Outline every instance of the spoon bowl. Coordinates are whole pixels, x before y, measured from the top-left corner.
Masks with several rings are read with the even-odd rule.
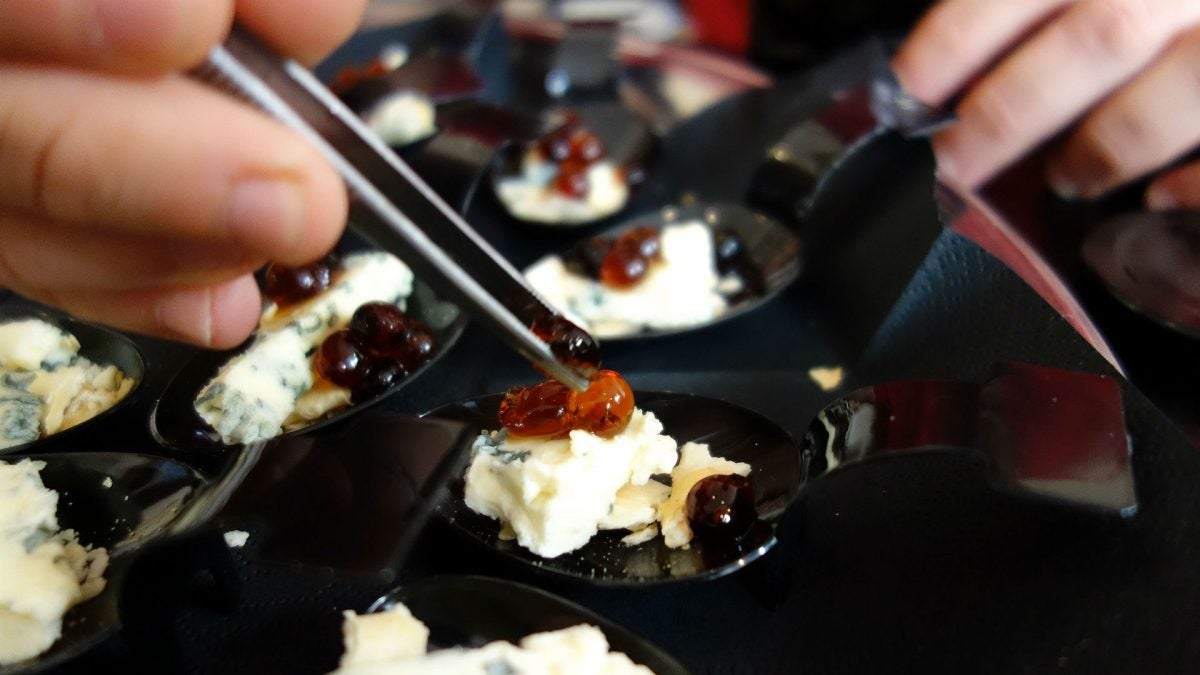
[[[86,421],[48,436],[0,450],[0,456],[13,453],[22,453],[50,447],[78,439],[81,431],[92,429],[96,423],[111,417],[127,407],[137,396],[145,376],[146,366],[141,352],[131,339],[113,330],[66,316],[43,311],[15,311],[0,313],[0,323],[26,319],[38,319],[74,336],[80,342],[79,355],[98,365],[114,365],[127,377],[133,379],[133,387],[121,400]]]
[[[400,602],[430,628],[430,649],[476,647],[499,639],[515,643],[529,634],[555,630],[587,623],[598,628],[605,634],[612,651],[622,652],[636,663],[646,666],[658,675],[686,675],[687,671],[673,658],[643,638],[586,608],[534,587],[510,581],[478,576],[440,576],[427,578],[395,589],[379,599],[369,608],[369,612],[385,611]]]
[[[519,546],[515,541],[500,539],[500,522],[474,512],[464,503],[461,479],[449,487],[437,512],[460,533],[493,550],[505,558],[529,565],[532,569],[601,586],[638,586],[690,580],[714,579],[732,573],[764,555],[776,544],[775,527],[806,481],[808,458],[784,431],[763,416],[727,402],[697,396],[659,392],[635,392],[638,408],[654,413],[663,424],[664,431],[681,445],[690,441],[708,444],[713,455],[751,464],[750,478],[754,486],[759,521],[737,548],[708,546],[694,539],[689,549],[669,549],[660,536],[635,546],[621,543],[626,531],[602,531],[581,548],[547,560]],[[497,414],[502,395],[496,394],[442,406],[427,415],[462,422],[481,432],[498,428]],[[472,458],[464,452],[450,474],[462,477]]]
[[[195,411],[194,403],[198,394],[228,360],[247,347],[249,343],[228,352],[201,352],[184,364],[164,389],[151,417],[151,432],[159,443],[171,448],[188,451],[220,451],[229,449]],[[289,437],[336,423],[379,403],[419,377],[444,355],[460,337],[468,320],[455,305],[439,300],[429,288],[419,280],[415,280],[412,293],[408,300],[406,313],[420,320],[435,337],[435,354],[419,367],[388,389],[371,399],[336,410],[302,427],[279,434],[275,438]]]
[[[46,463],[40,473],[46,487],[60,493],[57,514],[60,527],[77,531],[81,544],[107,548],[110,559],[104,590],[97,596],[70,609],[64,617],[62,636],[46,652],[35,658],[0,668],[0,675],[39,672],[67,662],[95,646],[119,627],[118,602],[125,572],[132,557],[145,545],[174,531],[192,506],[201,503],[197,498],[207,482],[197,472],[181,463],[159,457],[126,453],[98,452],[64,452],[48,454],[26,454],[5,456],[3,461],[18,461],[26,458]]]
[[[666,327],[632,326],[619,316],[605,317],[605,322],[613,325],[612,330],[593,326],[588,327],[604,342],[613,342],[670,336],[701,329],[739,317],[760,307],[775,297],[797,279],[802,267],[802,244],[796,233],[774,220],[738,204],[716,204],[704,206],[670,207],[635,218],[603,232],[600,237],[611,240],[634,228],[649,228],[659,232],[668,227],[688,223],[699,223],[710,230],[714,243],[714,249],[721,249],[724,243],[740,242],[740,249],[724,262],[718,261],[717,266],[722,278],[718,291],[726,303],[724,309],[711,319],[690,325]],[[538,289],[551,300],[557,295],[554,289]],[[731,287],[725,287],[725,281],[737,280]]]

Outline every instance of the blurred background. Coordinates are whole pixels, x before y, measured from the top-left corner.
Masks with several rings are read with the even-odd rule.
[[[364,28],[399,23],[427,16],[450,6],[471,3],[484,6],[497,5],[508,20],[536,21],[559,17],[579,20],[623,15],[622,34],[651,42],[693,45],[741,57],[771,73],[783,74],[815,62],[874,31],[901,36],[933,0],[490,0],[372,0],[364,20]]]

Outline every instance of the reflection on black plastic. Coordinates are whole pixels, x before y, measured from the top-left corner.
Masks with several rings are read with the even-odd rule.
[[[250,519],[267,523],[269,529],[256,539],[257,553],[264,558],[305,563],[373,573],[398,567],[431,508],[429,497],[446,479],[448,461],[467,448],[474,437],[463,425],[443,420],[423,420],[399,414],[382,412],[361,415],[348,427],[336,433],[300,435],[271,441],[264,448],[260,459],[220,516],[224,520]]]
[[[940,380],[891,382],[861,389],[832,403],[819,413],[805,438],[805,448],[813,453],[813,475],[887,453],[920,450],[974,450],[986,457],[993,480],[1005,488],[1061,499],[1066,502],[1131,516],[1137,508],[1129,459],[1130,453],[1119,384],[1109,377],[1024,364],[1006,363],[998,366],[991,378],[980,384]]]
[[[839,164],[855,149],[874,136],[879,127],[869,106],[869,97],[865,87],[858,86],[833,92],[826,107],[795,125],[777,142],[768,149],[766,158],[753,177],[748,201],[796,224],[805,222],[823,183]]]

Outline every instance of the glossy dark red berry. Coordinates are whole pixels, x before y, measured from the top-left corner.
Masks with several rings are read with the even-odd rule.
[[[353,403],[359,403],[370,400],[384,393],[399,383],[408,376],[409,372],[403,365],[394,361],[377,361],[371,363],[367,368],[362,378],[352,389],[351,398]]]
[[[573,402],[573,428],[582,429],[601,437],[610,438],[618,434],[626,428],[634,409],[634,396],[631,388],[622,376],[612,370],[601,370],[594,375],[586,391],[576,393]]]
[[[436,345],[435,338],[422,323],[411,317],[406,317],[403,337],[401,346],[390,354],[410,371],[415,370],[421,365],[432,357]]]
[[[570,141],[569,156],[573,159],[587,163],[591,163],[601,160],[606,154],[606,150],[601,140],[593,133],[584,129],[576,130]]]
[[[600,365],[599,346],[589,334],[571,321],[542,309],[532,323],[531,330],[542,339],[549,343],[552,354],[561,362],[576,368],[588,374],[595,371]]]
[[[350,388],[354,388],[366,373],[369,363],[349,329],[342,329],[330,334],[321,344],[314,359],[314,365],[317,372],[321,377],[339,386]]]
[[[577,114],[569,110],[562,110],[553,115],[549,122],[549,130],[539,138],[536,145],[542,156],[548,160],[557,163],[568,159],[572,153],[572,138],[583,123]]]
[[[507,392],[499,407],[499,422],[512,436],[531,437],[560,438],[568,436],[573,424],[571,409],[574,394],[570,388],[554,380],[547,380],[529,387],[516,387]]]
[[[701,541],[722,544],[733,544],[752,527],[757,518],[753,486],[747,477],[732,474],[708,476],[697,482],[689,492],[686,501],[686,512],[693,534]]]
[[[393,304],[385,302],[370,302],[362,305],[356,309],[349,323],[349,328],[363,348],[371,352],[381,354],[390,352],[398,348],[404,337],[406,316],[400,308]]]
[[[556,191],[570,198],[580,199],[586,196],[589,187],[587,172],[588,168],[586,163],[571,159],[559,163],[559,168],[554,180],[554,187]]]
[[[337,262],[331,257],[327,257],[304,266],[290,267],[273,263],[267,266],[263,279],[263,292],[273,302],[280,306],[286,306],[309,298],[329,288]]]
[[[576,392],[555,380],[548,380],[526,387],[516,387],[507,392],[499,407],[499,421],[511,435],[525,437],[564,438],[573,430],[580,429],[605,438],[611,438],[625,429],[634,411],[634,395],[627,382],[617,372],[604,370],[593,375],[586,391]]]
[[[649,227],[638,227],[628,231],[616,239],[601,265],[599,278],[602,284],[615,288],[629,288],[641,281],[649,270],[651,264],[661,258],[658,233]]]

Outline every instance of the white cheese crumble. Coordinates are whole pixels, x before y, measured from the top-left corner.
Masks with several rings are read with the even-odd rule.
[[[629,289],[613,289],[594,279],[567,270],[561,257],[554,255],[543,258],[525,270],[524,275],[532,287],[548,302],[595,335],[602,338],[633,334],[646,329],[670,329],[690,327],[708,322],[725,312],[728,304],[722,292],[722,280],[715,267],[714,245],[711,229],[696,220],[664,227],[660,233],[661,260],[651,265],[643,279]]]
[[[633,662],[625,653],[611,652],[604,633],[592,625],[582,624],[559,630],[533,634],[521,639],[518,645],[496,640],[476,649],[456,648],[425,652],[429,630],[400,603],[385,612],[362,616],[344,612],[343,634],[346,650],[336,675],[654,675],[650,669]]]
[[[323,383],[314,396],[300,401],[314,384],[310,355],[328,335],[345,326],[360,305],[375,301],[394,302],[402,308],[412,290],[413,274],[403,262],[387,253],[371,252],[346,257],[330,288],[310,299],[282,309],[270,304],[264,312],[255,340],[246,350],[231,359],[200,392],[195,402],[195,409],[202,419],[215,429],[225,444],[246,443],[267,439],[279,434],[286,427],[297,428],[349,402],[349,391]]]
[[[15,464],[0,463],[0,665],[7,665],[37,656],[49,648],[61,635],[63,616],[69,608],[100,593],[104,587],[103,573],[108,561],[106,549],[83,547],[72,530],[60,531],[56,515],[58,493],[44,487],[39,472],[46,464],[25,459]]]
[[[339,665],[342,669],[369,663],[378,663],[402,658],[417,657],[425,654],[427,648],[429,629],[411,614],[410,610],[401,603],[397,603],[385,611],[361,615],[349,610],[343,612],[343,621],[342,625],[344,652]]]
[[[836,367],[814,367],[809,369],[808,374],[809,378],[823,391],[831,391],[837,388],[841,384],[844,374],[842,367],[838,366]]]
[[[79,354],[80,344],[75,337],[48,323],[36,318],[0,324],[0,448],[12,447],[73,427],[112,407],[132,390],[134,382],[115,366],[95,364]]]
[[[80,345],[75,337],[46,322],[33,318],[0,324],[0,369],[34,371],[43,368],[52,369],[69,363],[78,352]]]
[[[635,409],[625,430],[608,440],[582,430],[572,430],[568,438],[551,440],[509,437],[505,430],[482,434],[472,448],[473,458],[466,474],[465,502],[472,510],[510,524],[520,545],[541,556],[554,557],[579,548],[595,535],[614,507],[619,491],[627,485],[645,485],[654,474],[668,473],[677,461],[676,442],[662,433],[662,423],[652,414]]]
[[[238,530],[233,530],[222,533],[227,547],[232,548],[243,548],[249,539],[249,532]]]
[[[587,192],[583,198],[573,198],[555,189],[554,184],[558,169],[555,163],[544,160],[536,149],[532,149],[523,156],[520,173],[499,178],[496,182],[496,192],[499,199],[512,216],[522,220],[547,224],[577,224],[600,219],[615,213],[625,206],[629,196],[629,189],[621,170],[610,161],[602,160],[591,164],[587,171]]]
[[[473,511],[502,521],[502,534],[512,532],[520,545],[541,557],[551,558],[581,548],[600,530],[628,529],[633,532],[621,540],[629,546],[647,542],[661,531],[666,546],[687,549],[693,536],[686,516],[686,497],[696,482],[712,474],[749,475],[751,465],[712,456],[706,444],[688,442],[677,451],[677,442],[663,433],[662,423],[652,413],[635,409],[625,430],[608,440],[581,430],[574,430],[566,440],[512,438],[503,430],[483,433],[472,447],[472,459],[466,473],[465,502]],[[670,487],[652,477],[670,473]]]
[[[427,96],[413,91],[401,91],[391,95],[373,107],[364,116],[364,123],[386,143],[393,146],[401,146],[410,144],[433,135],[436,131],[434,106]]]

